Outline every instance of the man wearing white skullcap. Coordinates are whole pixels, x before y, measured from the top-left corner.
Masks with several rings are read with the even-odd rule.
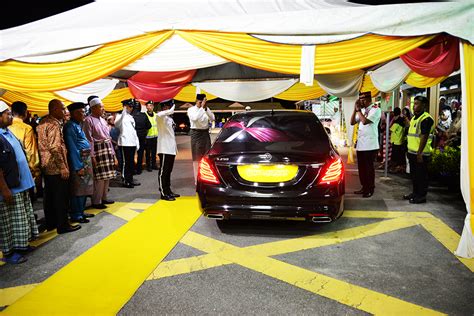
[[[94,171],[94,191],[92,197],[92,207],[99,209],[105,209],[107,204],[111,204],[115,202],[107,199],[107,195],[110,179],[115,178],[115,155],[111,138],[109,132],[108,124],[103,117],[104,111],[104,107],[100,98],[96,96],[89,96],[88,101],[92,114],[85,118],[83,128],[85,134],[91,145],[91,154]]]

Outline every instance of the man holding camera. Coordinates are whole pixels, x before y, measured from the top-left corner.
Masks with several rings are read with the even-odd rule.
[[[195,179],[197,175],[197,165],[200,160],[211,147],[211,142],[209,132],[209,123],[215,120],[215,116],[207,106],[206,103],[207,99],[205,94],[197,94],[196,99],[196,104],[188,109],[187,112],[190,122],[190,128],[191,144],[193,164]]]

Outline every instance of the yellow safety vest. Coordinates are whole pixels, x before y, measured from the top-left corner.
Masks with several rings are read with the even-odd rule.
[[[146,137],[149,138],[153,138],[158,136],[158,131],[156,119],[157,114],[155,112],[151,118],[148,114],[149,113],[145,113],[147,117],[151,124],[151,128],[149,129]]]
[[[390,142],[394,144],[395,145],[403,145],[406,139],[404,131],[405,131],[405,128],[399,124],[395,123],[390,127],[391,134],[390,138]]]
[[[410,122],[410,125],[408,133],[408,152],[413,154],[417,154],[419,149],[420,141],[420,137],[421,123],[424,119],[428,118],[432,118],[429,113],[425,112],[417,118],[413,117]],[[430,131],[426,145],[423,150],[422,154],[425,156],[431,155],[432,149],[433,132],[435,128],[433,119],[433,124]]]

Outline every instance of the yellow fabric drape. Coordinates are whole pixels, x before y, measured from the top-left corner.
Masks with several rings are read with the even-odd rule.
[[[63,98],[56,94],[52,92],[34,92],[26,93],[10,91],[6,91],[0,98],[0,99],[4,101],[9,105],[16,101],[21,101],[28,105],[28,110],[33,113],[41,116],[48,113],[48,103],[53,99],[58,99],[62,101],[66,106],[73,102]]]
[[[318,84],[315,80],[312,86],[307,86],[302,83],[297,83],[295,84],[285,91],[273,97],[284,100],[293,101],[308,100],[318,98],[326,94],[327,94]]]
[[[467,150],[468,154],[467,159],[469,167],[470,191],[470,205],[471,219],[470,224],[471,228],[471,232],[474,232],[474,217],[472,213],[474,209],[474,46],[464,41],[462,45],[464,58],[465,80],[465,87],[466,91],[462,91],[465,95],[466,104],[463,104],[463,111],[462,115],[466,115],[467,121],[467,138],[468,148],[462,150]]]
[[[162,31],[164,32],[153,33],[116,42],[106,44],[92,53],[81,58],[67,62],[43,64],[33,64],[15,61],[11,60],[0,63],[0,87],[7,90],[22,92],[57,91],[79,86],[103,78],[112,73],[119,70],[148,53],[158,46],[173,34],[173,31]]]
[[[182,88],[181,91],[173,98],[176,100],[184,102],[192,102],[196,101],[196,87],[190,84],[189,84]],[[217,98],[217,97],[202,90],[201,89],[201,93],[205,93],[206,95],[207,100],[212,100]]]
[[[379,93],[379,91],[373,84],[370,76],[366,74],[364,76],[362,85],[360,89],[360,92],[365,92],[370,91],[373,98],[375,96]]]
[[[114,90],[102,100],[102,101],[104,105],[104,109],[108,112],[115,112],[120,111],[124,108],[121,102],[123,100],[129,99],[134,97],[133,96],[130,91],[129,88],[120,88],[122,89],[118,89]]]
[[[293,74],[299,74],[300,66],[301,46],[272,43],[255,38],[247,34],[197,31],[176,31],[180,36],[192,44],[204,50],[240,64],[269,71]],[[434,36],[406,37],[400,37],[382,36],[369,34],[355,39],[336,43],[316,45],[315,64],[315,74],[340,73],[360,69],[393,59],[429,41]]]
[[[421,88],[428,88],[434,86],[443,81],[447,78],[447,76],[435,78],[428,77],[418,74],[414,71],[410,72],[406,79],[405,78],[406,83],[414,87]]]

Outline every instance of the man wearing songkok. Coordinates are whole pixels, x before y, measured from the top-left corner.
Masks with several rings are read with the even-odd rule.
[[[99,209],[105,209],[107,204],[111,204],[115,202],[107,199],[110,180],[115,177],[115,159],[113,146],[109,131],[108,125],[103,117],[104,113],[104,106],[100,98],[96,96],[91,96],[88,100],[91,112],[91,115],[85,118],[83,125],[84,132],[91,146],[91,156],[94,173],[94,188],[92,198],[92,207]]]
[[[134,165],[134,158],[136,149],[139,148],[139,140],[135,128],[135,120],[131,114],[134,108],[134,100],[132,99],[122,100],[123,108],[122,113],[116,116],[115,125],[120,131],[120,135],[118,139],[118,144],[122,150],[123,162],[123,168],[122,172],[123,180],[123,186],[129,188],[140,185],[140,183],[133,181]]]
[[[156,162],[157,146],[158,131],[157,126],[157,120],[156,122],[157,115],[154,111],[154,102],[149,100],[146,104],[146,108],[147,110],[146,115],[151,125],[146,136],[145,146],[146,151],[145,151],[147,171],[151,172],[153,170],[157,170]]]
[[[206,103],[207,99],[205,94],[197,94],[195,105],[186,110],[190,121],[190,128],[191,144],[193,164],[195,180],[197,175],[197,164],[204,155],[211,147],[211,142],[209,132],[209,122],[215,121],[215,117],[211,110],[207,107]]]
[[[158,178],[159,182],[161,197],[162,200],[174,201],[174,200],[181,195],[171,192],[171,174],[177,152],[177,147],[175,137],[174,128],[175,124],[171,116],[174,112],[175,106],[173,100],[162,103],[161,111],[157,113],[157,122],[159,138],[158,139],[158,153],[160,160],[160,166]]]
[[[29,246],[28,241],[37,238],[38,232],[29,194],[29,189],[35,185],[32,176],[28,167],[28,163],[21,144],[15,136],[6,128],[12,124],[12,116],[10,110],[5,102],[0,101],[0,214],[0,249],[4,256],[3,261],[13,264],[23,263],[27,259],[17,252],[23,250],[28,250]]]
[[[360,182],[362,186],[360,190],[353,192],[356,194],[362,194],[363,198],[368,198],[373,195],[375,187],[375,172],[374,163],[379,147],[378,127],[381,116],[381,109],[372,103],[371,92],[361,92],[358,99],[355,104],[354,110],[351,117],[351,125],[359,124],[356,146],[359,175]]]
[[[48,106],[49,114],[43,118],[37,128],[38,138],[38,145],[42,172],[44,176],[45,183],[43,203],[47,230],[52,230],[56,227],[59,234],[71,232],[80,229],[80,225],[73,226],[69,224],[67,212],[68,206],[69,170],[67,162],[67,151],[64,140],[63,133],[63,123],[65,112],[65,106],[60,100],[54,99],[50,101]]]
[[[70,183],[71,189],[70,204],[71,208],[70,215],[72,222],[88,223],[90,221],[85,217],[92,217],[95,215],[84,213],[86,201],[86,197],[92,195],[93,191],[93,173],[90,144],[82,130],[81,125],[85,118],[85,104],[80,102],[69,104],[68,109],[71,115],[71,119],[64,125],[64,135],[68,153],[68,158],[70,173]]]

